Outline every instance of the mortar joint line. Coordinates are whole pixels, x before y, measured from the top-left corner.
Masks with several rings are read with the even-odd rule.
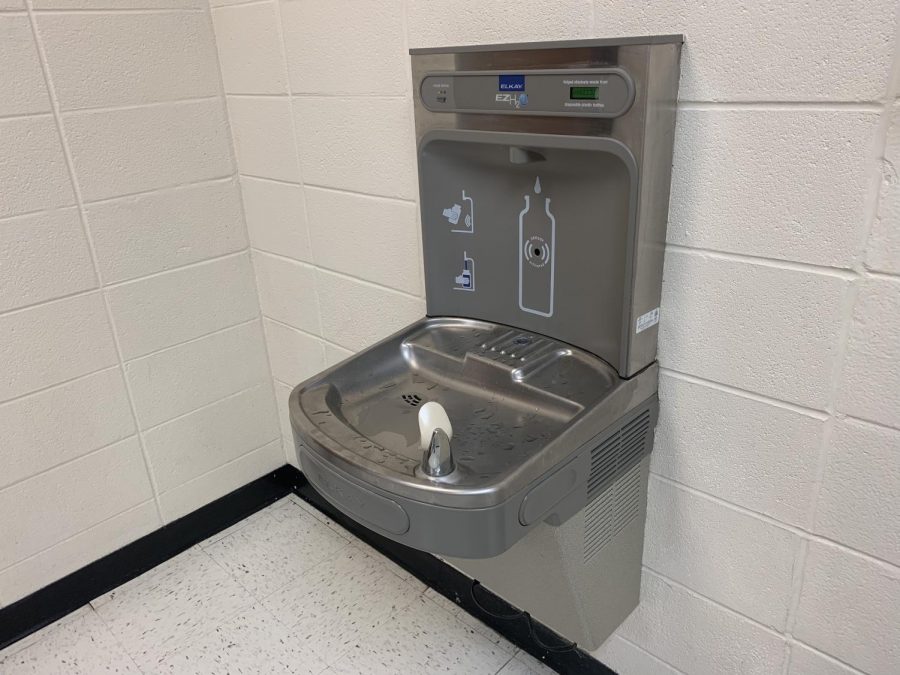
[[[643,571],[649,572],[663,580],[666,583],[676,587],[694,597],[709,603],[731,615],[735,616],[752,624],[768,633],[772,636],[784,640],[785,636],[783,631],[776,629],[757,619],[731,607],[705,594],[700,592],[645,563],[642,565]]]
[[[850,281],[857,279],[861,276],[860,272],[854,269],[783,259],[773,258],[768,256],[740,253],[705,247],[671,242],[667,242],[665,246],[667,251],[670,250],[697,256],[705,256],[714,259],[766,266],[796,272],[822,274]]]
[[[134,103],[127,103],[103,106],[89,106],[74,108],[60,109],[61,116],[68,116],[93,113],[102,113],[127,111],[170,106],[177,106],[183,104],[192,104],[212,101],[216,99],[217,95],[200,95],[202,96],[186,97],[163,100],[153,100]]]
[[[259,321],[259,317],[253,315],[251,318],[242,320],[236,323],[225,326],[197,336],[188,338],[174,344],[163,346],[148,352],[139,354],[124,361],[126,365],[137,362],[146,360],[160,354],[178,349],[193,344],[197,343],[220,334],[240,329]]]
[[[60,545],[64,544],[101,525],[121,516],[137,509],[149,502],[154,501],[151,499],[146,499],[119,512],[106,517],[60,540],[42,548],[30,554],[21,560],[12,563],[3,567],[0,572],[3,572],[28,561]]]
[[[276,325],[286,328],[322,342],[335,348],[353,353],[354,350],[333,341],[327,338],[304,329],[295,326],[267,315],[264,315],[264,320]],[[292,385],[285,382],[276,377],[275,379],[286,386],[294,387],[296,383]]]
[[[807,513],[807,522],[811,534],[816,531],[822,490],[833,445],[841,378],[845,366],[853,320],[854,309],[859,295],[860,280],[867,276],[865,261],[875,221],[878,216],[883,166],[890,121],[890,108],[883,102],[879,107],[880,117],[876,133],[869,150],[871,175],[866,196],[865,218],[852,267],[857,276],[851,281],[842,301],[841,321],[826,406],[828,415],[823,428],[815,471],[815,476]],[[802,597],[811,538],[804,538],[795,556],[795,567],[785,629],[785,634],[792,638]],[[894,54],[889,75],[889,88],[896,77],[900,60],[897,50],[899,32],[895,31]],[[794,652],[791,648],[788,661],[792,658]]]
[[[680,675],[684,675],[684,671],[674,666],[670,662],[651,652],[646,649],[632,640],[622,635],[615,633],[614,635],[641,652],[647,655],[656,661],[660,662]]]
[[[827,411],[820,409],[802,405],[747,389],[679,370],[670,366],[660,365],[660,372],[675,379],[712,389],[790,411],[799,414],[824,422],[828,416]]]
[[[661,579],[666,583],[681,590],[689,595],[708,603],[727,613],[752,624],[758,628],[783,641],[785,646],[797,644],[802,646],[833,661],[849,666],[854,672],[858,672],[856,668],[845,663],[839,659],[780,630],[775,629],[761,621],[752,617],[694,589],[664,573],[659,571],[643,563],[642,569]],[[647,652],[654,656],[652,652]]]
[[[288,54],[284,35],[281,0],[274,0],[272,4],[278,36],[285,92],[287,96],[294,153],[294,161],[296,162],[302,199],[303,216],[307,225],[305,233],[307,246],[311,257],[313,253],[305,195],[302,194],[304,177],[300,158],[298,133],[296,125],[296,113],[290,78],[290,70],[288,66]],[[252,250],[251,240],[251,262],[254,272],[254,281],[259,309],[259,324],[263,339],[263,344],[269,376],[269,382],[277,414],[279,406],[277,398],[278,394],[269,346],[268,334],[265,329],[265,316],[262,310],[262,297],[256,276],[257,262]],[[235,147],[235,138],[229,115],[229,132],[231,136],[235,169],[240,177],[241,168]],[[316,304],[317,322],[321,331],[321,309],[316,276],[314,273],[314,286],[313,291]],[[241,195],[242,218],[249,237],[249,224],[247,223],[242,182],[238,178],[238,183]],[[221,61],[219,61],[223,100],[227,108],[227,93],[225,89]],[[290,460],[285,450],[287,439],[283,438],[279,423],[279,435],[286,462]],[[324,346],[319,346],[324,363]],[[210,8],[210,18],[212,18],[212,8]]]
[[[785,531],[801,539],[805,539],[812,543],[823,544],[836,547],[848,554],[859,557],[871,564],[888,568],[892,571],[900,571],[900,565],[891,561],[852,547],[846,544],[814,532],[812,528],[806,528],[779,520],[774,517],[730,501],[724,498],[689,485],[678,480],[653,471],[649,474],[653,479],[681,490],[696,497],[716,504],[747,517],[761,521],[771,526]]]
[[[225,175],[217,176],[210,178],[205,178],[171,185],[167,185],[126,193],[84,201],[85,207],[91,207],[128,199],[137,198],[178,191],[211,185],[222,184],[226,184],[230,181],[237,180],[238,175],[235,171]],[[57,207],[60,208],[70,208],[68,207]]]
[[[64,130],[61,109],[53,81],[45,47],[35,19],[32,0],[26,0],[26,9],[42,72],[50,101],[59,140],[77,207],[82,228],[88,247],[95,275],[102,300],[125,389],[147,477],[150,484],[160,524],[164,523],[156,480],[152,470],[135,405],[133,393],[125,369],[123,354],[108,298],[104,290],[103,281],[95,246],[88,223],[80,186],[75,170],[73,157]]]
[[[757,111],[768,112],[797,112],[801,111],[842,112],[857,112],[872,113],[879,112],[884,103],[878,99],[854,101],[850,100],[757,100],[736,101],[732,100],[718,100],[685,99],[677,101],[678,110],[692,111],[749,112]]]
[[[268,3],[274,0],[240,0],[240,1],[227,4],[213,6],[210,2],[206,3],[211,13],[222,10],[225,10],[236,7],[244,7],[252,5],[259,5]]]
[[[100,7],[92,8],[88,7],[62,8],[51,8],[35,8],[31,10],[37,15],[69,15],[112,14],[121,15],[166,14],[199,14],[203,12],[203,7],[161,7],[157,8],[149,7],[142,8],[114,7]]]
[[[4,485],[0,486],[0,493],[16,487],[31,480],[53,472],[61,468],[103,452],[116,445],[125,442],[132,438],[136,438],[137,432],[136,426],[133,430],[122,437],[109,442],[78,455],[68,458],[29,474],[18,478]],[[18,561],[11,564],[18,564]],[[51,547],[55,545],[51,543]]]
[[[827,661],[831,661],[838,664],[856,675],[867,675],[865,673],[854,666],[838,658],[791,635],[785,635],[785,643],[791,647],[791,655],[793,655],[794,647],[800,646],[811,651],[820,656]]]
[[[246,245],[239,249],[195,261],[188,262],[165,269],[134,277],[107,283],[103,286],[103,290],[113,290],[126,286],[155,279],[173,273],[183,272],[188,270],[222,262],[234,258],[248,257],[251,250],[250,246]]]
[[[678,480],[653,471],[649,474],[651,478],[699,498],[718,504],[743,515],[760,520],[768,524],[790,532],[798,537],[809,533],[799,526],[789,524],[767,515],[700,489],[689,485]]]
[[[163,491],[163,494],[167,494],[176,490],[184,488],[210,475],[245,459],[252,454],[260,452],[268,446],[276,442],[280,442],[281,437],[280,428],[276,435],[265,442],[222,464],[190,478]],[[273,471],[278,467],[273,467],[267,471]]]
[[[246,323],[256,322],[260,332],[268,377],[267,382],[275,407],[275,414],[278,415],[277,395],[274,379],[271,375],[271,360],[263,320],[261,297],[257,280],[256,269],[243,195],[243,186],[241,182],[235,139],[228,110],[224,78],[218,46],[218,37],[215,31],[215,24],[213,18],[213,8],[208,1],[205,8],[216,51],[216,59],[218,67],[219,99],[225,113],[226,126],[229,138],[229,150],[232,161],[232,173],[231,180],[235,181],[238,192],[241,222],[248,242],[247,250],[250,266],[254,291],[257,301],[258,315]]]

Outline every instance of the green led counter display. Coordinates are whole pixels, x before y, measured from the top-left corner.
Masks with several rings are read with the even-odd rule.
[[[575,100],[594,100],[598,99],[599,87],[577,86],[575,87],[570,87],[570,99]]]

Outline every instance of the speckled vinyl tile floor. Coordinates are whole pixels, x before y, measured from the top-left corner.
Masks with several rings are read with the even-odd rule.
[[[553,672],[313,509],[292,495],[110,592],[42,630],[0,652],[0,674],[9,675],[24,673],[87,675],[103,673],[263,673],[403,675],[426,673],[533,675]]]

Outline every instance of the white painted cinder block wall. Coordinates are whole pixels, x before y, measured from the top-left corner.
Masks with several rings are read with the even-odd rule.
[[[806,3],[777,1],[705,3],[687,0],[646,3],[615,0],[383,0],[376,2],[287,0],[211,0],[269,351],[289,460],[294,458],[283,404],[294,383],[422,315],[424,306],[417,214],[408,47],[681,32],[686,33],[666,263],[660,346],[662,411],[653,458],[642,605],[596,656],[624,673],[801,674],[900,673],[900,190],[895,162],[900,160],[900,108],[897,84],[896,5],[889,0]]]
[[[209,9],[204,0],[27,0],[0,0],[0,606],[8,604],[284,463]]]

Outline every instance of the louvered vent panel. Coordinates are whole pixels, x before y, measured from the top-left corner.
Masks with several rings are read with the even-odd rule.
[[[650,413],[647,411],[630,422],[591,452],[591,469],[588,482],[588,504],[585,514],[585,532],[584,553],[586,563],[635,518],[640,509],[641,473],[639,460],[647,450],[650,427]]]
[[[615,475],[617,451],[620,444],[618,432],[592,451],[590,472],[588,483],[588,496],[589,500],[596,494],[597,490]]]

